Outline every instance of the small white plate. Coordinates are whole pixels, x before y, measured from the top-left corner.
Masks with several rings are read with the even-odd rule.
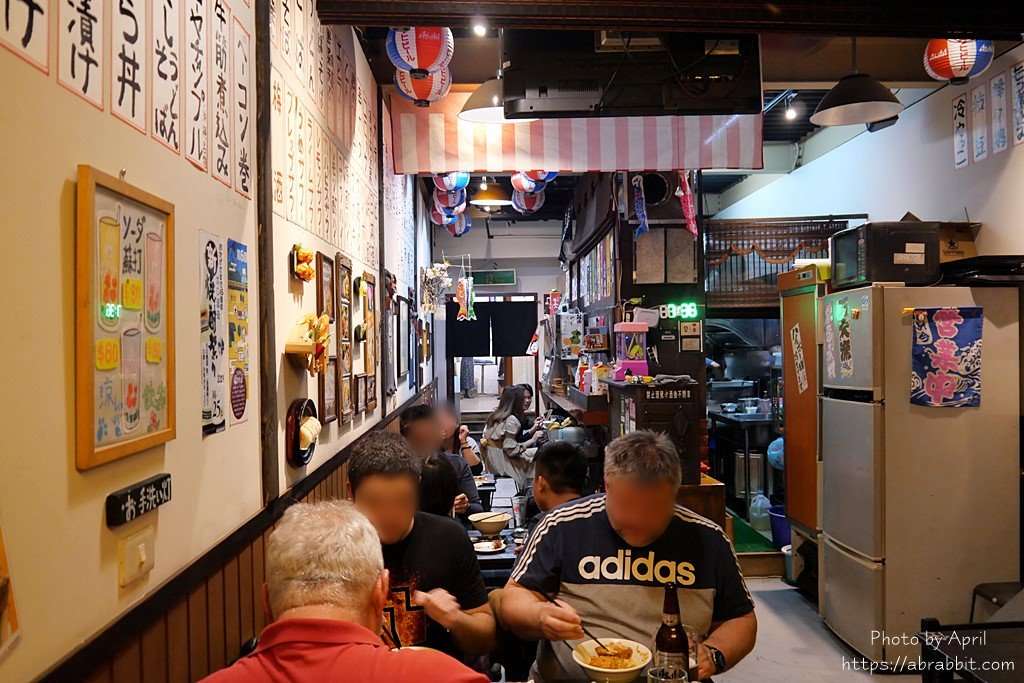
[[[506,549],[506,544],[502,539],[497,541],[481,541],[473,544],[474,550],[478,553],[499,553]]]

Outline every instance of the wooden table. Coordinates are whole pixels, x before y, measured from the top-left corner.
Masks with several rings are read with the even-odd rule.
[[[677,503],[716,523],[725,531],[726,525],[726,488],[723,483],[703,473],[699,485],[681,485],[677,495]]]

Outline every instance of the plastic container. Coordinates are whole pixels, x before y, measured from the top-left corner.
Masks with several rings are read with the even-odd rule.
[[[756,530],[761,531],[768,531],[770,527],[769,512],[771,507],[769,499],[761,493],[757,493],[752,499],[749,517],[751,526]]]
[[[785,575],[784,577],[786,582],[790,584],[795,584],[794,562],[792,545],[785,545],[780,549],[784,556]]]
[[[785,509],[784,505],[774,505],[769,508],[768,513],[770,521],[773,545],[780,549],[791,544],[791,530],[789,522],[785,514]]]

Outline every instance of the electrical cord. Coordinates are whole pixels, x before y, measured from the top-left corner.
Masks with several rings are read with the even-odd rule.
[[[624,42],[624,53],[623,58],[618,64],[607,82],[603,88],[598,101],[594,109],[595,112],[601,112],[604,108],[605,102],[604,102],[609,90],[613,84],[621,68],[627,60],[631,59],[629,48],[632,36],[631,34],[626,34]]]

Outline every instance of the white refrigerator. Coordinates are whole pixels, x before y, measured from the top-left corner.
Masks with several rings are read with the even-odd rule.
[[[869,660],[895,662],[899,656],[917,657],[921,649],[911,641],[925,616],[949,623],[967,622],[973,586],[984,581],[1019,581],[1020,480],[1018,290],[1009,288],[911,287],[876,285],[827,295],[820,308],[823,351],[821,414],[823,570],[822,614],[828,627]],[[911,404],[912,353],[914,310],[949,307],[982,307],[980,406],[974,407],[936,407]]]

